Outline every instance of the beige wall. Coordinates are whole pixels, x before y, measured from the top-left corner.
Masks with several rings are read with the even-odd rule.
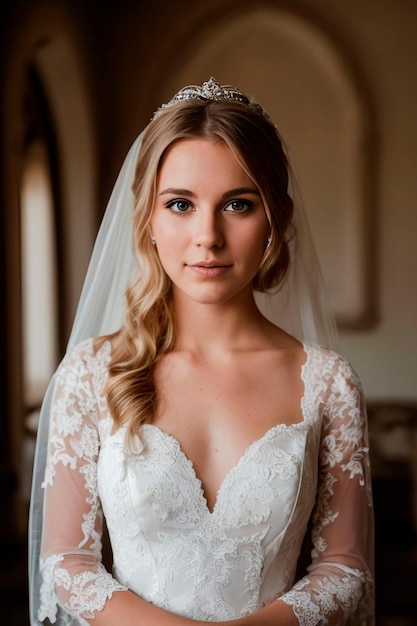
[[[372,230],[366,262],[374,265],[371,272],[372,284],[367,287],[371,292],[378,318],[373,325],[360,329],[341,330],[339,349],[353,364],[362,378],[366,394],[370,399],[415,400],[417,396],[417,248],[415,241],[417,232],[417,80],[417,39],[415,32],[417,21],[417,4],[412,0],[294,0],[289,3],[278,2],[256,3],[254,9],[279,10],[288,7],[324,33],[357,72],[371,102],[372,122],[377,143],[370,167],[375,167],[375,185],[372,199]],[[145,96],[134,73],[138,66],[131,58],[141,58],[137,42],[126,40],[120,55],[126,55],[126,84],[130,86],[129,100],[124,101],[123,111],[131,114],[130,128],[125,124],[121,137],[133,137],[138,124],[159,100],[159,93],[165,97],[173,80],[185,69],[198,72],[202,69],[195,60],[201,46],[223,22],[219,17],[222,3],[212,0],[209,7],[216,7],[217,20],[211,27],[209,19],[202,20],[201,14],[208,9],[192,7],[174,29],[168,28],[172,15],[166,17],[164,42],[158,45],[157,38],[151,50],[153,96]],[[242,77],[252,68],[245,62],[245,55],[252,42],[244,38],[239,42],[233,41],[235,56],[242,55],[239,73]],[[227,20],[239,19],[247,10],[252,10],[253,3],[248,2],[238,6],[243,8],[227,12]],[[147,27],[155,28],[165,19],[162,11],[155,20],[147,14]],[[142,26],[131,15],[130,33]],[[220,56],[219,62],[227,68],[227,59]],[[200,30],[192,24],[198,17]],[[175,12],[181,12],[181,6],[176,4]],[[170,76],[165,85],[164,72]],[[269,75],[264,80],[272,80]]]
[[[379,318],[371,326],[341,330],[339,349],[353,364],[362,378],[367,396],[371,399],[415,400],[417,396],[417,248],[415,241],[417,230],[417,171],[417,82],[415,78],[417,66],[417,3],[413,0],[282,0],[265,2],[221,0],[200,3],[184,0],[172,3],[159,0],[152,4],[123,0],[119,11],[104,13],[92,3],[78,10],[79,37],[83,40],[83,53],[89,64],[91,109],[97,117],[91,129],[91,142],[97,146],[98,192],[103,206],[128,146],[170,88],[170,82],[190,65],[199,47],[227,22],[233,23],[252,10],[276,11],[291,10],[317,33],[322,32],[324,44],[331,47],[357,76],[355,89],[362,85],[370,106],[372,131],[377,142],[371,151],[370,178],[374,175],[371,201],[360,208],[365,220],[371,209],[372,236],[364,239],[365,255],[360,271],[372,264],[370,291]],[[234,59],[251,50],[251,40],[233,41]],[[325,172],[329,161],[324,159],[320,185],[327,193],[335,180]],[[329,216],[321,215],[313,228],[320,233],[327,231]],[[242,62],[238,71],[243,80],[251,68]],[[261,93],[265,93],[272,79],[266,72]],[[307,181],[306,201],[307,206],[313,193],[311,183]],[[306,149],[319,142],[318,133],[309,132],[314,139]],[[60,4],[72,13],[72,3],[61,0]],[[308,111],[309,101],[297,105]],[[308,159],[314,158],[314,152],[307,151]],[[331,193],[340,194],[340,184]],[[97,215],[103,207],[97,202]],[[361,168],[366,180],[368,170]]]
[[[372,398],[416,399],[417,393],[417,140],[417,82],[415,78],[417,67],[417,41],[415,28],[417,23],[417,4],[412,1],[369,0],[349,2],[338,1],[318,3],[323,7],[327,5],[349,45],[359,59],[377,105],[376,111],[379,137],[379,161],[376,227],[377,231],[380,322],[376,327],[365,332],[348,332],[341,335],[341,349],[353,362],[362,378],[367,395]]]

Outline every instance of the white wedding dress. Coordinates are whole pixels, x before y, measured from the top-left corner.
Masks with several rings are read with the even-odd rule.
[[[112,421],[103,392],[110,358],[109,341],[95,353],[90,339],[77,346],[64,360],[57,373],[50,428],[49,453],[45,480],[46,500],[41,564],[43,580],[39,618],[62,624],[82,624],[102,608],[115,590],[130,589],[146,600],[175,613],[205,621],[225,621],[246,615],[279,598],[292,606],[301,626],[321,624],[371,624],[373,607],[372,561],[372,513],[365,414],[359,380],[349,364],[334,352],[306,343],[306,360],[301,373],[305,388],[302,403],[303,421],[289,426],[278,423],[250,446],[222,481],[213,510],[208,508],[200,480],[177,440],[152,424],[145,424],[130,448],[125,447],[125,427],[112,434]],[[311,564],[302,579],[296,580],[296,566],[307,525],[313,511]],[[107,572],[101,562],[101,537],[104,513],[113,551],[113,574]]]

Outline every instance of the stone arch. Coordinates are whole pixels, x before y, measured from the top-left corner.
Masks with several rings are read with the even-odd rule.
[[[259,8],[249,9],[241,14],[217,19],[195,35],[182,52],[179,62],[162,84],[160,101],[166,101],[181,87],[187,84],[200,83],[213,75],[222,83],[233,83],[260,101],[274,120],[290,150],[290,156],[300,181],[312,232],[317,245],[333,308],[341,328],[369,327],[375,323],[375,258],[371,227],[375,227],[375,119],[370,98],[359,69],[347,51],[346,45],[310,15],[292,11],[288,6],[266,5]]]
[[[9,396],[7,417],[10,442],[9,449],[11,468],[10,473],[15,477],[17,485],[22,483],[21,453],[23,440],[21,377],[22,373],[20,278],[20,247],[19,190],[22,167],[25,124],[23,110],[27,67],[32,64],[41,78],[53,121],[60,166],[60,221],[62,225],[62,245],[65,252],[64,272],[60,279],[64,285],[66,315],[62,322],[62,337],[66,337],[72,319],[95,234],[96,158],[88,80],[82,45],[76,27],[63,7],[47,1],[15,14],[5,46],[7,62],[3,74],[2,130],[3,142],[2,166],[4,223],[7,234],[5,254],[6,278],[6,324],[8,392]],[[19,518],[23,527],[25,511]]]

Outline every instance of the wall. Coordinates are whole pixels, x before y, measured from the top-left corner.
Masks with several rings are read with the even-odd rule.
[[[370,255],[370,262],[375,262],[371,287],[376,303],[378,319],[374,325],[360,330],[341,330],[340,351],[350,359],[362,378],[366,394],[370,399],[415,400],[417,396],[417,293],[415,277],[417,273],[417,255],[414,240],[417,229],[417,180],[415,169],[417,154],[416,86],[417,45],[415,26],[417,18],[417,4],[411,0],[396,2],[389,0],[352,0],[348,4],[342,0],[294,1],[290,3],[277,2],[263,3],[268,8],[291,8],[323,28],[350,58],[354,59],[364,80],[375,107],[373,120],[377,134],[375,206],[372,225],[375,253]],[[188,41],[197,41],[221,20],[222,6],[228,19],[233,13],[233,3],[213,1],[198,9],[186,2],[175,4],[175,14],[184,16],[183,20],[177,20],[175,29],[170,28],[174,8],[158,2],[153,12],[148,8],[144,14],[131,15],[126,33],[143,33],[145,37],[126,37],[118,52],[123,72],[123,84],[116,113],[124,116],[123,131],[115,142],[115,154],[118,160],[144,120],[160,102],[157,98],[162,89],[164,73],[175,74],[183,61],[187,62]],[[234,16],[250,9],[251,3],[245,2],[235,9]],[[150,79],[148,69],[140,67],[149,60],[153,75]],[[242,40],[242,48],[250,47],[250,42]],[[113,162],[109,169],[114,173],[118,164]],[[142,70],[143,81],[138,78]]]
[[[352,360],[362,377],[367,395],[372,398],[404,399],[415,400],[417,396],[417,251],[414,241],[417,230],[417,181],[416,172],[417,152],[417,120],[415,114],[417,102],[417,85],[414,78],[417,67],[417,41],[415,35],[415,25],[417,21],[417,5],[411,1],[402,0],[398,2],[368,0],[345,3],[341,1],[326,3],[333,8],[333,18],[359,59],[377,105],[377,122],[379,130],[379,185],[377,195],[378,210],[375,227],[378,234],[378,248],[377,267],[378,273],[380,322],[376,327],[360,333],[348,332],[341,335],[341,350]]]
[[[40,23],[49,31],[48,11],[39,19],[41,6],[59,6],[71,16],[72,30],[77,31],[82,53],[88,61],[88,92],[94,117],[91,130],[97,149],[95,168],[99,198],[94,207],[95,215],[100,216],[123,158],[130,144],[165,96],[171,79],[193,60],[194,49],[228,21],[232,23],[252,10],[291,11],[324,35],[355,70],[371,104],[373,137],[375,183],[370,201],[373,208],[368,261],[372,281],[370,285],[377,315],[373,323],[363,328],[341,329],[339,350],[349,358],[362,378],[367,397],[371,400],[387,400],[415,401],[417,394],[417,292],[415,282],[417,271],[417,256],[414,241],[417,226],[415,165],[417,156],[416,85],[415,79],[417,43],[414,33],[417,15],[417,4],[412,0],[351,0],[348,4],[342,0],[271,0],[267,2],[224,0],[196,3],[191,0],[143,2],[128,0],[104,6],[93,1],[87,5],[79,0],[62,0],[58,3],[33,0],[29,2],[3,3],[4,15],[15,12],[13,21],[2,20],[10,50],[2,43],[2,76],[10,76],[10,59],[24,57],[30,42],[23,40],[31,10],[39,9],[35,27],[41,32]],[[243,38],[232,44],[250,52],[251,40]],[[3,120],[4,127],[18,123],[19,112]],[[84,132],[75,122],[71,129],[71,137]],[[78,293],[69,296],[69,309],[73,310]],[[76,89],[74,82],[67,76],[65,88]],[[71,243],[73,251],[77,249],[76,232]],[[10,167],[9,155],[4,154],[4,165]],[[5,186],[10,189],[13,183],[7,180]],[[78,189],[79,181],[74,181],[74,190]]]
[[[17,204],[18,152],[22,112],[17,94],[21,86],[24,61],[33,49],[33,38],[56,31],[49,15],[56,10],[71,17],[68,33],[80,52],[72,59],[85,63],[79,77],[84,88],[78,90],[76,78],[63,73],[63,87],[55,97],[56,101],[68,94],[66,132],[75,143],[72,172],[77,172],[76,178],[69,174],[65,184],[74,185],[73,202],[85,199],[89,219],[99,220],[126,150],[165,96],[170,81],[193,57],[191,42],[200,43],[228,21],[255,9],[290,10],[323,32],[359,76],[372,112],[373,144],[371,170],[375,175],[368,260],[372,280],[371,289],[377,316],[367,327],[341,330],[339,349],[352,363],[360,375],[369,401],[417,402],[417,248],[415,241],[417,230],[417,114],[417,36],[417,3],[412,0],[208,0],[204,3],[193,0],[121,0],[113,3],[79,0],[5,0],[0,3],[0,85],[3,94],[0,145],[0,210],[1,218],[0,285],[4,294],[13,292],[13,298],[0,302],[0,358],[4,373],[0,384],[3,406],[0,422],[0,498],[8,514],[0,521],[0,541],[9,580],[10,563],[17,553],[10,539],[16,535],[15,495],[21,487],[20,453],[23,446],[20,393],[21,372],[20,343]],[[80,264],[85,263],[94,228],[90,220],[88,228],[82,230],[83,248],[81,257],[77,231],[72,233],[69,246]],[[79,268],[67,282],[68,317],[75,307],[84,268]],[[80,124],[78,108],[69,104],[76,91],[86,102],[91,134]],[[88,165],[82,168],[76,141],[78,133],[86,133]],[[396,581],[388,571],[390,596],[395,600],[404,596],[391,591],[393,583],[401,587],[405,570],[399,566]],[[381,501],[385,503],[382,519],[393,515],[384,482]],[[67,217],[82,216],[81,202]],[[250,50],[250,40],[233,43]],[[404,438],[397,440],[404,458]],[[32,11],[38,14],[31,27],[29,23]],[[12,81],[13,93],[4,93]],[[26,569],[21,587],[26,590]],[[387,433],[391,445],[395,431]],[[30,458],[26,470],[30,478]],[[400,534],[405,526],[401,518]],[[390,494],[398,491],[396,483]]]

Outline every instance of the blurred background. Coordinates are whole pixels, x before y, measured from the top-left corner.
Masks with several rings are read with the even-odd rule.
[[[215,77],[220,83],[232,83],[263,103],[285,140],[300,186],[340,333],[339,351],[350,360],[362,380],[368,405],[376,517],[377,623],[381,626],[411,626],[417,624],[417,419],[417,80],[417,3],[413,0],[185,0],[120,0],[106,3],[93,0],[2,0],[0,4],[0,197],[1,226],[0,271],[0,342],[2,411],[0,415],[0,589],[4,623],[13,626],[27,625],[26,535],[31,476],[38,412],[48,380],[62,357],[97,229],[118,171],[129,147],[156,109],[182,86]]]

